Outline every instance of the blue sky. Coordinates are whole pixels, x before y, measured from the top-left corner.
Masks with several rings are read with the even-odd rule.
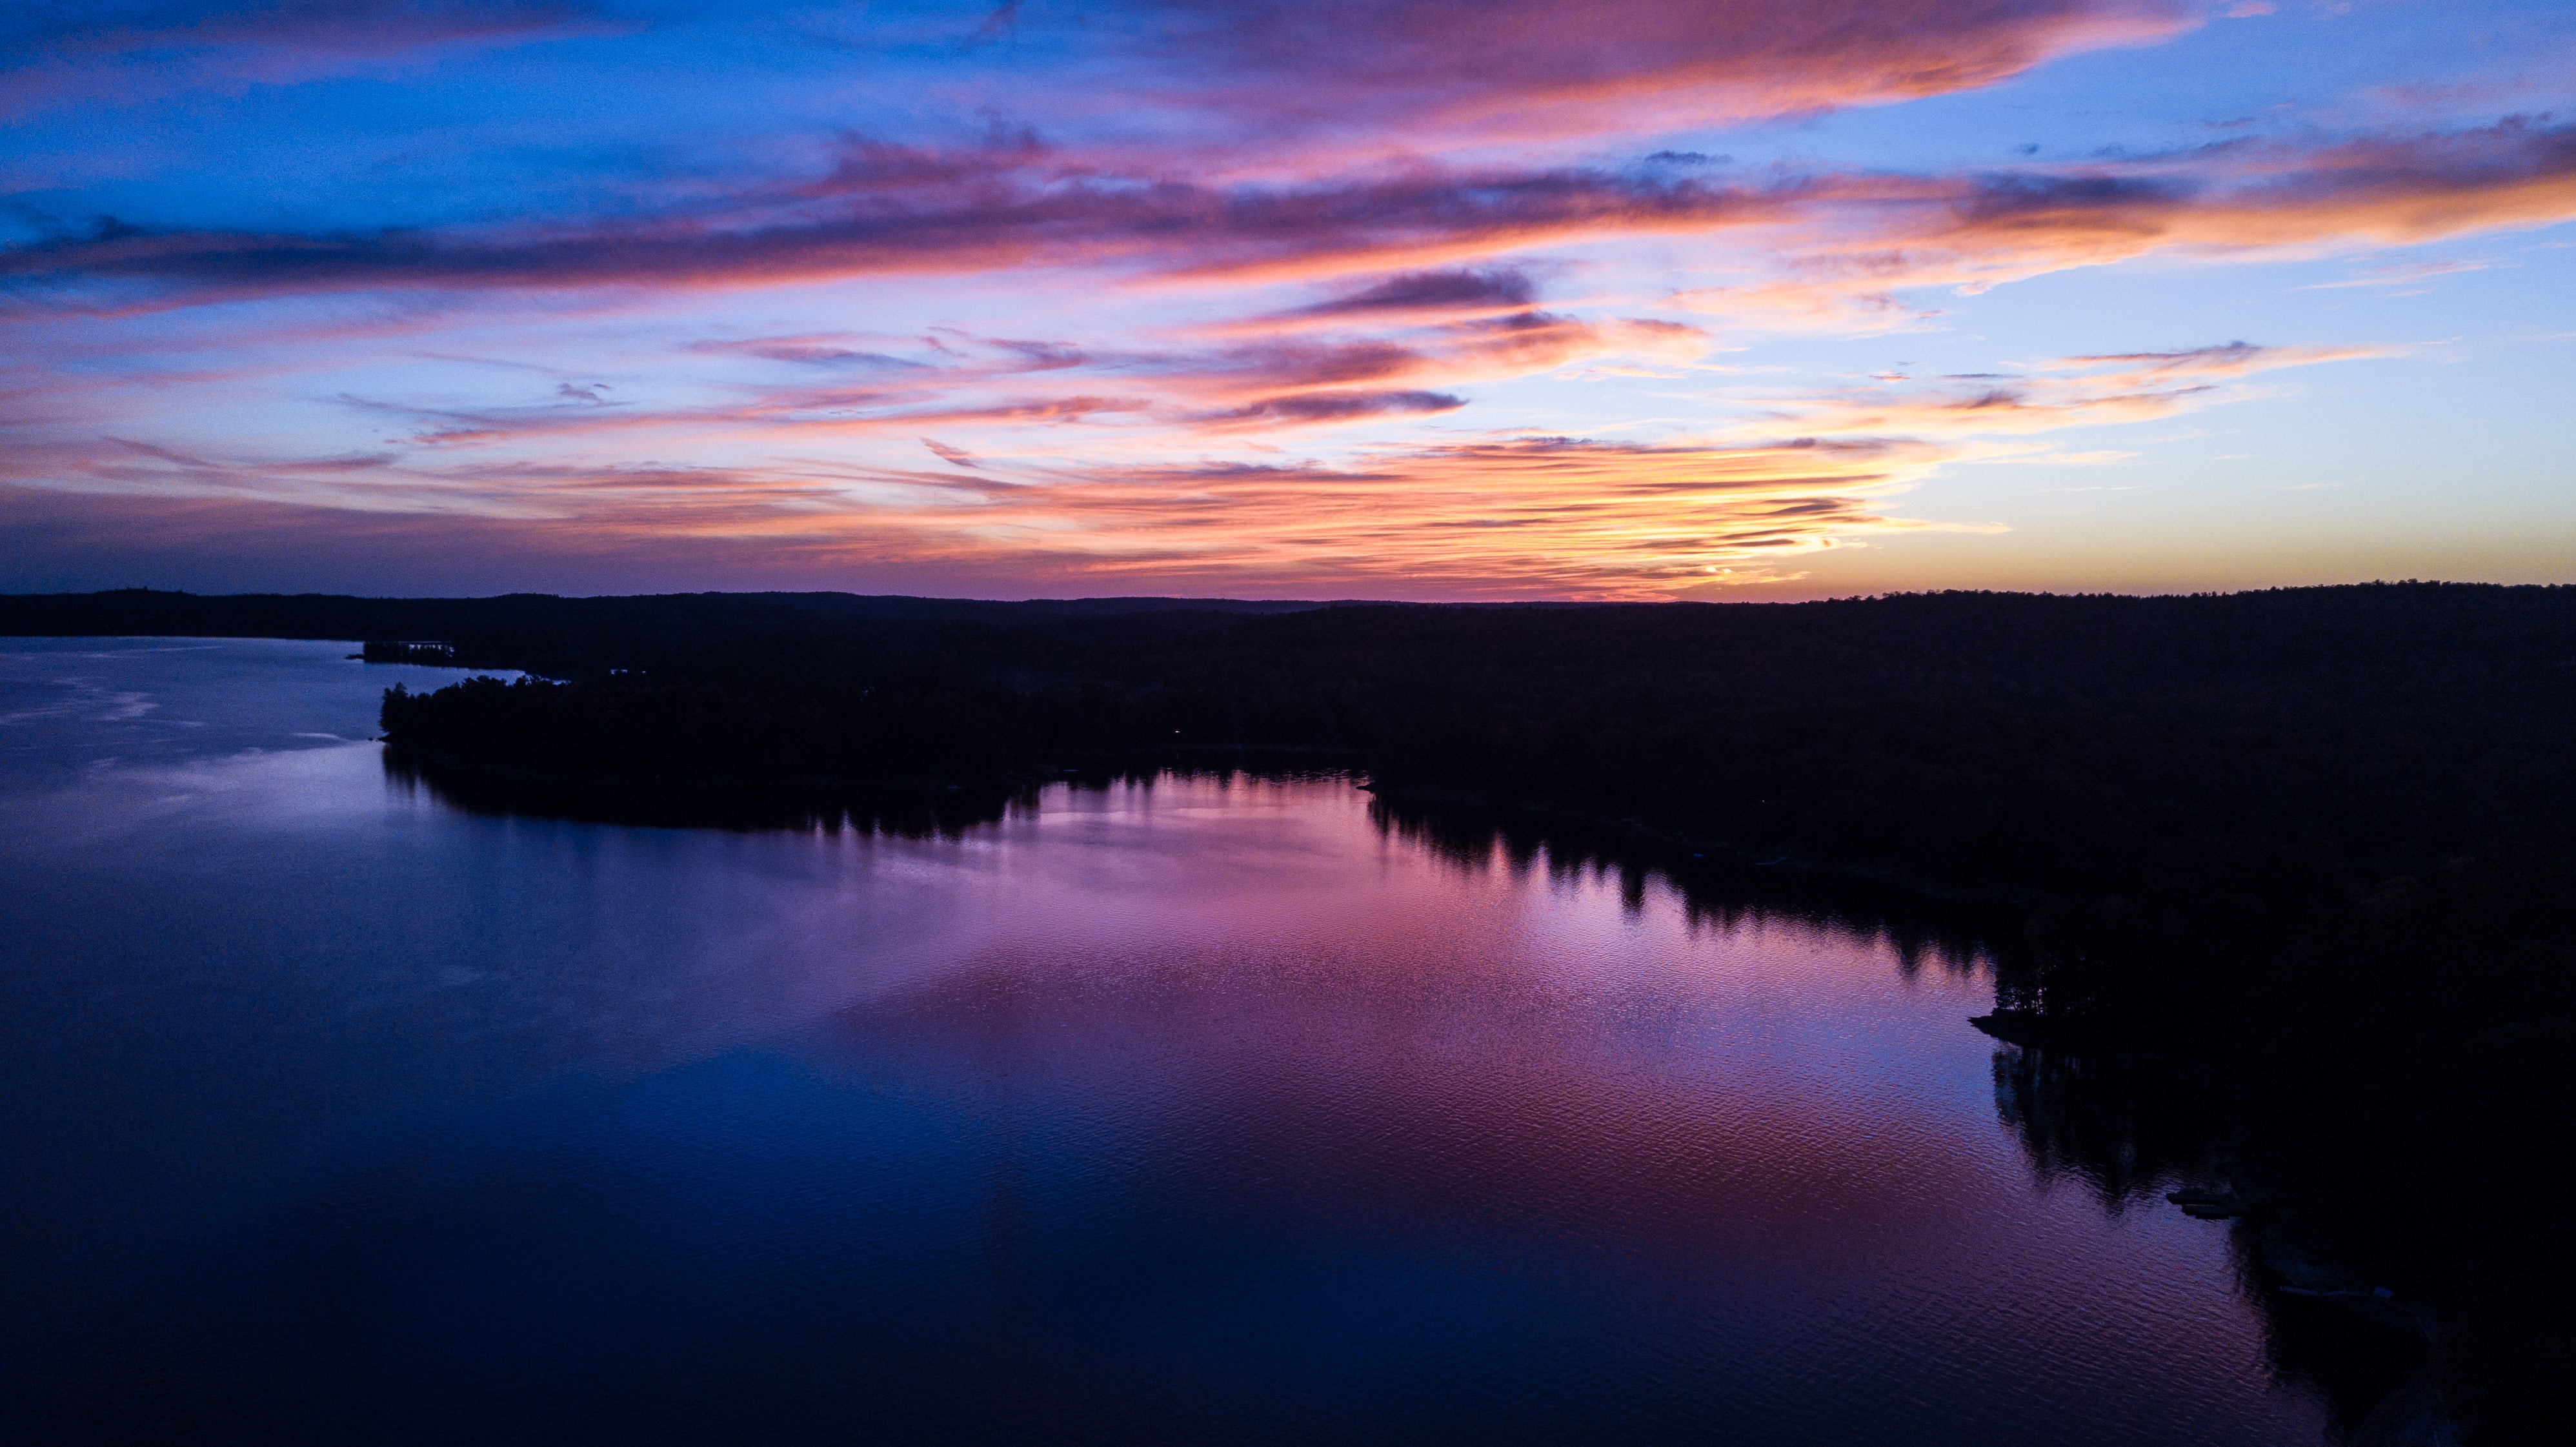
[[[40,4],[0,22],[1,586],[472,592],[815,588],[977,595],[1780,598],[1932,587],[2187,590],[2398,577],[2576,582],[2576,485],[2567,381],[2576,335],[2576,20],[2561,5],[2050,0],[1374,4],[632,5],[287,0],[287,4]]]

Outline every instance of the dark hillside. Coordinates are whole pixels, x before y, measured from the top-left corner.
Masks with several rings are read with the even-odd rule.
[[[563,675],[724,657],[781,665],[792,662],[794,650],[836,640],[845,645],[876,633],[965,624],[1010,625],[1049,619],[1103,619],[1176,610],[1259,615],[1316,608],[1316,603],[1152,598],[1118,598],[1000,602],[829,593],[691,594],[574,598],[530,594],[474,599],[376,599],[314,594],[205,596],[131,588],[104,593],[0,596],[0,636],[176,636],[370,640],[438,640],[456,644],[456,661],[466,666],[529,669]]]

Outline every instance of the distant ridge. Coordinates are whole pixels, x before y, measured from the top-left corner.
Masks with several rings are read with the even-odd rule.
[[[1793,602],[1693,600],[1644,604],[1558,600],[1423,602],[1359,599],[1264,600],[1152,596],[996,600],[829,592],[713,592],[571,596],[523,592],[475,597],[375,597],[314,593],[205,594],[144,588],[75,592],[0,594],[0,636],[181,636],[349,639],[456,633],[522,622],[541,614],[556,622],[623,620],[671,612],[748,621],[763,616],[807,621],[946,620],[999,624],[1159,613],[1286,614],[1352,606],[1449,610],[1681,608],[1825,608],[1904,599],[1961,598],[2155,605],[2222,599],[2309,596],[2387,589],[2527,594],[2576,593],[2566,585],[2419,582],[2408,580],[2190,594],[2060,593],[1965,590]]]
[[[1115,597],[1010,601],[818,592],[686,593],[576,597],[539,593],[447,598],[382,598],[310,593],[197,594],[138,587],[82,593],[0,594],[0,634],[35,636],[173,635],[351,639],[402,632],[405,620],[484,624],[537,609],[602,615],[675,606],[799,614],[816,619],[953,619],[1000,623],[1037,618],[1093,617],[1169,611],[1269,614],[1336,606],[1330,601]]]

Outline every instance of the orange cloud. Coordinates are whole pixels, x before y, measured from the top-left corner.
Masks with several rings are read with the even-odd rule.
[[[567,547],[592,552],[686,538],[758,544],[789,560],[1021,571],[1093,585],[1440,595],[1643,597],[1775,577],[1784,560],[1922,524],[1884,516],[1880,504],[1946,455],[1922,444],[1866,441],[1730,447],[1629,445],[1564,438],[1508,437],[1369,453],[1350,464],[1071,465],[997,473],[843,467],[701,468],[510,464],[438,470],[377,456],[292,461],[216,459],[129,443],[50,459],[52,485],[95,494],[276,504],[373,515],[404,513],[501,524],[541,523]]]

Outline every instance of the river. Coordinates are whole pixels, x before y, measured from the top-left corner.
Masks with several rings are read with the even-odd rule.
[[[1716,895],[1669,870],[1399,817],[1343,777],[1211,773],[1050,787],[1000,821],[939,837],[632,828],[471,814],[386,771],[372,733],[378,691],[458,675],[350,661],[350,645],[265,641],[0,639],[0,1098],[10,1397],[67,1437],[213,1441],[1319,1441],[2304,1444],[2332,1440],[2334,1414],[2219,1224],[2185,1218],[2129,1144],[2061,1151],[2030,1061],[1972,1029],[1994,986],[1973,945],[1928,946],[1858,914]]]

